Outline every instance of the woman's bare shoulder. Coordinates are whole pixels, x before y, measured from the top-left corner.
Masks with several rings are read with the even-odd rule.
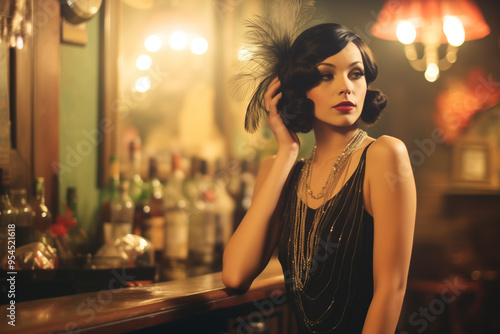
[[[377,177],[382,173],[397,173],[399,169],[403,168],[406,169],[411,168],[407,149],[405,144],[400,139],[390,136],[384,135],[373,141],[366,154],[366,159],[367,163],[366,167],[367,175],[369,179],[373,176]]]
[[[399,139],[388,135],[383,135],[373,141],[370,147],[367,151],[367,159],[371,160],[373,159],[378,160],[382,158],[395,158],[408,156],[406,145]]]

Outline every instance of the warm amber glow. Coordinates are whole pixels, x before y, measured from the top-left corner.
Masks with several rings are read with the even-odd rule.
[[[390,40],[398,40],[405,45],[405,55],[413,68],[419,71],[425,71],[425,78],[432,83],[439,77],[439,72],[447,69],[456,61],[457,49],[464,41],[482,38],[489,34],[490,30],[476,4],[471,0],[387,0],[378,16],[377,21],[371,28],[372,34],[378,38]],[[413,43],[422,43],[424,47],[424,56],[419,60]],[[439,53],[440,44],[448,44],[446,53],[444,56]]]
[[[399,41],[404,44],[409,44],[413,43],[416,37],[416,31],[414,26],[411,22],[407,21],[402,21],[398,24],[396,33]]]
[[[425,75],[426,80],[430,82],[435,82],[439,76],[439,67],[434,63],[432,63],[428,65],[424,75]]]
[[[252,51],[247,48],[243,47],[238,50],[237,59],[240,61],[246,61],[250,60],[253,54]]]
[[[181,50],[185,48],[187,46],[188,42],[186,35],[182,32],[181,31],[177,31],[173,33],[172,33],[169,39],[169,45],[175,50]]]
[[[444,20],[443,26],[443,30],[447,38],[449,44],[454,46],[458,46],[462,45],[465,40],[465,33],[464,28],[460,20],[453,16],[447,16]]]
[[[145,77],[141,77],[136,80],[135,87],[136,91],[141,92],[145,92],[150,89],[151,85],[149,78]]]
[[[490,33],[490,29],[486,22],[480,10],[474,2],[470,0],[387,0],[379,14],[376,22],[371,29],[372,34],[378,38],[397,41],[397,28],[399,23],[405,21],[411,22],[415,25],[416,33],[415,42],[424,42],[423,31],[425,27],[431,26],[433,22],[439,22],[439,27],[443,27],[444,22],[446,17],[456,17],[461,23],[465,33],[465,41],[473,40],[482,38],[486,36]],[[449,43],[443,30],[434,32],[438,38],[440,43]]]
[[[191,50],[194,54],[199,55],[204,54],[208,49],[208,44],[207,40],[201,37],[197,37],[192,41],[191,46]]]
[[[159,36],[155,35],[150,35],[145,41],[145,47],[148,51],[152,52],[156,52],[157,51],[161,48],[162,44],[161,38]]]
[[[152,60],[150,56],[146,55],[142,55],[138,57],[136,61],[136,66],[139,70],[143,70],[143,71],[147,70],[151,67],[152,63]]]

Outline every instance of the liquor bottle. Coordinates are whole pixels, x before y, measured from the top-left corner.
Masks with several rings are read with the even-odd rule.
[[[110,204],[111,218],[111,239],[114,240],[132,232],[133,221],[134,217],[134,203],[129,195],[129,180],[123,180],[119,183],[118,190],[118,196],[112,199]]]
[[[10,176],[8,170],[0,167],[0,262],[11,248],[9,242],[11,240],[15,242],[16,238],[15,221],[17,213],[17,209],[11,204],[10,197]],[[14,252],[9,252],[10,254]]]
[[[217,160],[216,165],[217,174],[214,179],[215,199],[214,205],[216,224],[216,229],[215,233],[216,235],[214,255],[216,270],[222,270],[222,257],[223,251],[233,231],[233,224],[235,205],[234,200],[230,195],[227,188],[229,184],[229,180],[224,179],[221,167],[221,160]]]
[[[165,187],[164,196],[165,220],[165,242],[163,254],[162,280],[176,279],[180,279],[187,276],[187,266],[189,251],[189,247],[188,243],[190,222],[189,217],[189,204],[183,193],[183,185],[185,180],[185,176],[181,166],[182,156],[177,153],[172,156],[172,171]]]
[[[252,172],[252,167],[249,161],[245,160],[242,162],[242,166],[239,183],[239,189],[235,201],[236,207],[235,205],[233,224],[233,233],[239,225],[248,210],[250,206],[252,201],[253,191],[255,184],[255,176]]]
[[[78,213],[78,200],[77,189],[74,187],[68,187],[66,194],[66,203],[68,207],[71,212],[72,218],[76,223],[68,232],[69,239],[69,245],[73,253],[78,259],[83,260],[86,258],[86,255],[89,251],[88,246],[89,240],[86,231],[79,226]]]
[[[45,204],[45,182],[43,177],[38,177],[34,179],[33,196],[32,207],[34,214],[34,219],[35,235],[37,239],[43,238],[48,235],[49,231],[48,230],[53,223],[53,219],[52,214],[48,208]]]
[[[141,203],[145,198],[144,186],[144,182],[140,174],[142,158],[142,150],[141,141],[139,137],[130,142],[129,149],[130,163],[129,168],[129,175],[130,189],[129,193],[131,198],[134,203]]]
[[[12,205],[16,208],[18,212],[15,223],[16,227],[16,248],[21,246],[35,241],[34,228],[34,213],[31,207],[27,201],[27,194],[26,189],[23,188],[19,189],[11,189],[12,197]]]
[[[158,175],[158,161],[154,158],[150,158],[148,193],[147,198],[143,201],[141,222],[142,230],[142,235],[147,239],[151,241],[155,250],[155,260],[159,265],[162,261],[162,256],[165,245],[165,226],[164,193],[163,186],[160,181]]]
[[[195,200],[198,195],[199,191],[199,184],[201,177],[200,169],[201,161],[198,157],[194,156],[191,159],[190,171],[189,175],[184,182],[182,187],[185,198],[189,201],[191,205]]]
[[[97,236],[98,245],[93,245],[99,247],[103,244],[112,239],[112,234],[111,203],[117,199],[118,195],[118,189],[120,182],[120,173],[119,159],[113,155],[110,159],[110,177],[106,185],[102,191],[100,200],[101,204],[100,217],[101,225],[97,232],[98,238]]]
[[[215,200],[215,192],[208,171],[207,160],[201,160],[200,165],[200,171],[199,176],[195,179],[196,183],[197,195],[193,197],[192,202],[193,207],[191,211],[190,219],[189,240],[189,257],[195,274],[202,274],[210,271],[214,262],[216,223],[214,202]]]
[[[134,204],[128,194],[129,184],[128,180],[120,180],[119,171],[119,163],[117,158],[112,157],[110,168],[111,175],[106,188],[102,193],[101,219],[102,223],[102,240],[99,247],[94,256],[94,263],[97,268],[113,268],[123,266],[131,263],[126,254],[115,245],[115,239],[131,233],[134,216]]]

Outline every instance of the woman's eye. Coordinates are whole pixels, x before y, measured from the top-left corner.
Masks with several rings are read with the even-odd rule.
[[[354,71],[352,74],[352,75],[354,79],[358,79],[364,76],[365,75],[363,71],[361,71],[357,70],[359,71]]]
[[[323,81],[327,81],[333,79],[333,74],[331,73],[323,73],[322,75],[321,73],[321,78]]]

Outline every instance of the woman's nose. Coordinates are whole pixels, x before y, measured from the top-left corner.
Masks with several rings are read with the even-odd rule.
[[[345,94],[348,95],[352,93],[352,87],[350,81],[345,77],[341,77],[339,81],[338,94],[341,95]]]

